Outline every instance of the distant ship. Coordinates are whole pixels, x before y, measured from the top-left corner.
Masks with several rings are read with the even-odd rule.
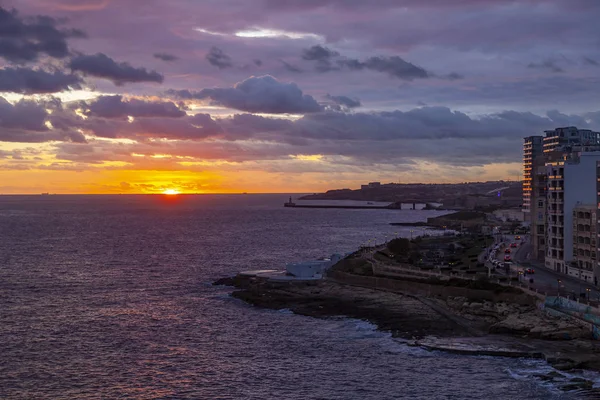
[[[41,196],[47,196],[50,194],[47,192],[43,192],[45,193],[41,193]]]

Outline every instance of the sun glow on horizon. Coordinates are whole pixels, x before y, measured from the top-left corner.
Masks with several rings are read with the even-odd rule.
[[[163,194],[168,195],[177,195],[181,193],[178,190],[174,189],[167,189],[163,191]]]

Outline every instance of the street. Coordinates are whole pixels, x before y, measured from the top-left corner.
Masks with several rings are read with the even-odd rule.
[[[558,294],[571,297],[574,295],[582,300],[586,297],[579,297],[581,292],[587,297],[586,288],[590,289],[589,294],[589,299],[595,302],[600,301],[600,291],[596,287],[578,279],[557,272],[547,268],[541,263],[527,259],[528,256],[531,251],[531,246],[527,235],[521,235],[522,241],[515,240],[515,235],[503,235],[502,241],[508,246],[511,242],[520,244],[517,248],[512,248],[512,268],[511,275],[516,276],[519,271],[524,271],[528,268],[533,268],[535,272],[533,275],[520,276],[522,281],[528,283],[530,287],[539,291],[552,295]],[[504,247],[497,253],[497,258],[502,260],[504,256]],[[534,280],[533,284],[529,283],[530,277]]]

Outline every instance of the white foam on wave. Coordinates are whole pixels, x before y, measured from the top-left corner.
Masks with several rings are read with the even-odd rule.
[[[395,354],[405,354],[420,357],[433,357],[437,356],[435,353],[416,346],[410,346],[407,341],[392,337],[391,331],[380,331],[376,325],[364,320],[342,317],[329,319],[329,321],[335,323],[322,328],[329,331],[332,336],[340,338],[340,340],[350,340],[371,341],[373,345],[385,352]]]
[[[511,368],[509,367],[505,370],[510,377],[516,380],[532,382],[551,391],[553,393],[558,395],[564,393],[559,387],[569,383],[573,378],[583,378],[594,383],[594,388],[600,388],[600,373],[592,371],[587,371],[572,373],[568,371],[560,371],[554,368],[544,360],[532,359],[519,359],[521,366]],[[558,377],[551,381],[546,381],[537,375],[546,375],[553,372],[560,373],[563,377]]]

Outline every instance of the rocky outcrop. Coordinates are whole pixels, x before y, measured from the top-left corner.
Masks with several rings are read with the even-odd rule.
[[[524,335],[531,337],[553,340],[569,340],[579,338],[590,338],[590,330],[573,324],[572,322],[558,318],[552,318],[541,314],[541,312],[528,312],[524,313],[511,314],[505,319],[491,326],[489,331],[492,333],[517,334]]]
[[[329,281],[318,281],[303,283],[284,284],[253,280],[236,286],[241,289],[233,292],[232,296],[257,306],[275,309],[289,309],[298,314],[317,317],[344,316],[367,320],[377,325],[379,329],[389,331],[396,337],[412,339],[435,334],[442,337],[464,336],[472,334],[465,326],[439,313],[413,296],[350,286]]]
[[[552,317],[546,315],[534,307],[501,302],[494,303],[489,301],[471,302],[465,297],[448,297],[445,304],[455,312],[467,319],[474,321],[478,321],[483,325],[487,324],[488,332],[493,333],[515,335],[552,340],[568,340],[590,337],[590,330],[573,324],[572,322],[564,319]]]
[[[237,289],[231,295],[250,304],[271,309],[288,309],[298,314],[316,317],[344,316],[371,321],[381,330],[390,331],[394,337],[406,339],[421,347],[464,354],[494,355],[542,358],[560,370],[587,369],[600,370],[600,343],[577,338],[589,338],[590,331],[573,325],[568,321],[558,318],[548,317],[532,305],[481,300],[470,300],[466,297],[425,297],[421,295],[409,295],[393,291],[377,290],[330,280],[299,282],[273,282],[260,278],[238,276],[220,280],[214,283],[220,285],[234,285]],[[565,381],[565,390],[588,387],[589,383]]]

